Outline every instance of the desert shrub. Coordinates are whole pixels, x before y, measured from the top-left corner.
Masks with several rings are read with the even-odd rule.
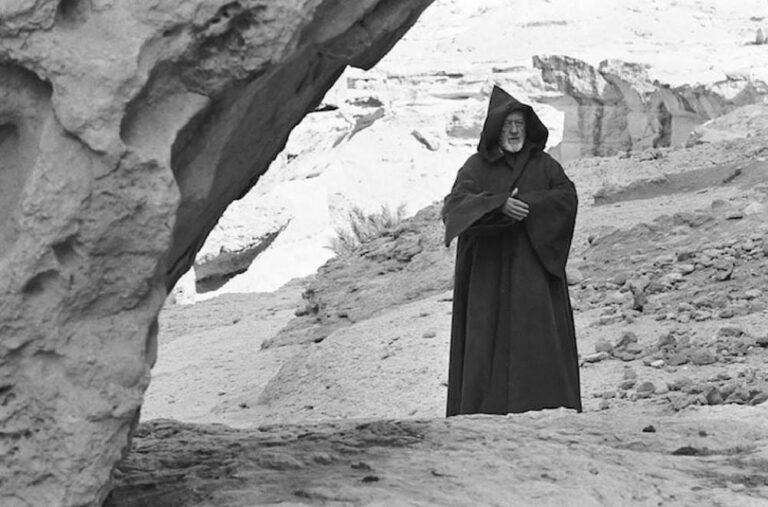
[[[360,245],[380,236],[398,225],[405,218],[406,208],[405,204],[401,204],[394,210],[383,204],[378,212],[367,213],[356,205],[348,211],[348,227],[336,228],[336,237],[331,239],[330,247],[335,254],[339,256],[349,255]]]

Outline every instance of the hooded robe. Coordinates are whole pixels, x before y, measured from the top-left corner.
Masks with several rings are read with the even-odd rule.
[[[477,153],[469,158],[459,172],[442,210],[446,245],[458,237],[456,258],[448,387],[447,415],[475,413],[505,414],[565,406],[581,411],[578,362],[573,318],[565,275],[565,267],[574,229],[577,205],[576,190],[559,163],[543,151],[549,132],[530,106],[519,102],[500,88],[494,86]],[[504,152],[498,144],[502,124],[510,111],[523,111],[526,119],[526,138],[522,150],[514,154]],[[519,189],[516,198],[528,204],[530,214],[521,222],[504,215],[501,210],[514,187]]]

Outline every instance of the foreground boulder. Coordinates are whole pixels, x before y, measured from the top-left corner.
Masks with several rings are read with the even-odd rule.
[[[3,459],[0,468],[0,505],[97,505],[108,495],[111,471],[128,445],[156,351],[157,315],[168,290],[193,262],[196,253],[228,203],[244,194],[257,180],[283,146],[290,130],[315,106],[348,64],[367,69],[386,53],[431,1],[365,0],[356,3],[241,0],[229,3],[173,0],[146,3],[73,0],[41,0],[0,6],[0,291],[0,428]]]

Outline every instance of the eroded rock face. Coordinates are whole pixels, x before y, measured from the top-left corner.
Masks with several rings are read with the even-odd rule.
[[[0,505],[97,505],[108,493],[111,470],[128,444],[154,360],[157,330],[156,317],[168,290],[193,261],[196,252],[226,206],[251,188],[283,145],[292,127],[316,105],[347,64],[370,68],[410,26],[431,0],[300,1],[274,2],[246,0],[227,3],[179,0],[112,2],[104,0],[41,0],[0,5],[0,338],[0,453]]]
[[[671,87],[650,79],[644,65],[612,60],[604,61],[596,68],[583,61],[565,56],[534,56],[533,65],[541,70],[544,81],[557,87],[563,95],[550,103],[565,113],[565,122],[562,143],[553,150],[561,160],[570,160],[586,156],[604,156],[644,149],[682,145],[696,126],[741,106],[762,101],[768,94],[768,88],[765,83],[737,76],[709,86],[691,86]]]

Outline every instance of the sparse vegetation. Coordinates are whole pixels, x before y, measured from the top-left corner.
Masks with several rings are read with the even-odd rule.
[[[394,210],[383,204],[378,212],[366,213],[362,208],[355,206],[348,211],[349,228],[336,228],[337,237],[331,239],[330,247],[336,255],[343,256],[351,254],[358,246],[379,236],[398,225],[405,218],[406,208],[405,204],[401,204]]]

